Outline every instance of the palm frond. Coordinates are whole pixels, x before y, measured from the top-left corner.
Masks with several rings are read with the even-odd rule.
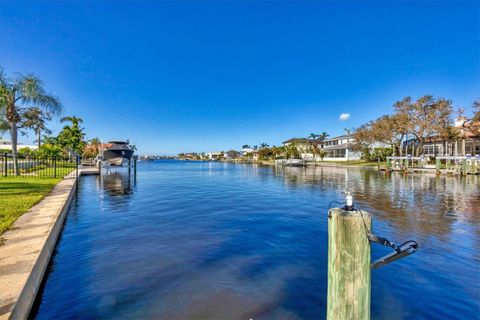
[[[61,113],[62,109],[62,105],[59,99],[53,95],[49,94],[44,90],[42,81],[37,77],[33,75],[29,75],[25,76],[18,76],[15,81],[13,86],[16,91],[20,94],[20,98],[24,104],[32,104],[40,106],[53,115],[57,115]]]

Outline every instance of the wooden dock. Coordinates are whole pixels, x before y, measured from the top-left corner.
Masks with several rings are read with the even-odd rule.
[[[478,156],[474,157],[466,156],[438,156],[435,160],[435,164],[428,164],[429,160],[428,158],[420,157],[388,157],[385,166],[379,166],[379,171],[410,173],[431,173],[439,175],[443,174],[448,175],[476,175],[480,174],[480,159]]]

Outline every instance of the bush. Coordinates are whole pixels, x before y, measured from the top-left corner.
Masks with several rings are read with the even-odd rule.
[[[386,157],[390,156],[394,153],[393,152],[392,148],[374,148],[372,149],[368,148],[364,148],[362,151],[362,159],[369,161],[376,161],[380,158],[380,161],[385,161]]]

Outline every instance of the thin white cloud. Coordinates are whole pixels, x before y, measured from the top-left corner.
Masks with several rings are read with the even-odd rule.
[[[348,113],[343,113],[339,116],[339,120],[341,121],[345,121],[349,119],[350,118],[350,114]]]

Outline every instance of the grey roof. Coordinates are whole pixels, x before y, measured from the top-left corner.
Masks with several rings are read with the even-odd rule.
[[[325,142],[327,141],[331,141],[335,140],[344,139],[348,138],[353,139],[353,135],[342,135],[338,136],[330,138],[324,140]]]

